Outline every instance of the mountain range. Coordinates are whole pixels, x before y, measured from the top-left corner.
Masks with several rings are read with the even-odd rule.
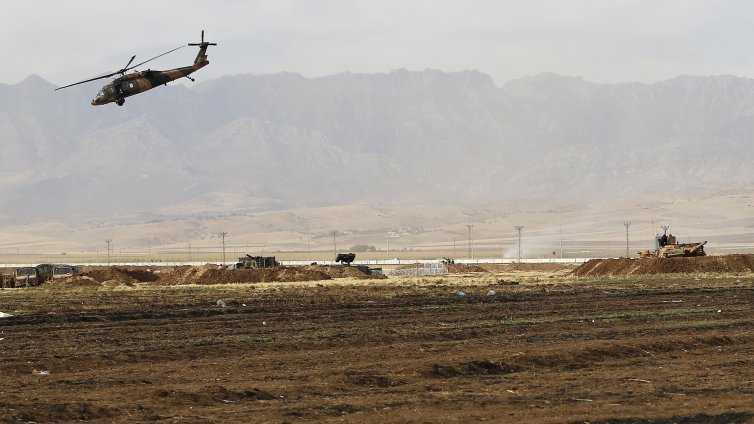
[[[482,72],[401,71],[379,74],[340,74],[312,79],[291,73],[229,76],[187,86],[175,84],[132,97],[121,107],[110,105],[94,107],[88,104],[98,88],[95,83],[54,91],[55,85],[36,75],[16,84],[0,84],[0,224],[14,224],[52,219],[77,220],[105,216],[202,216],[206,214],[346,204],[469,206],[524,201],[576,200],[593,201],[641,198],[753,187],[754,181],[754,80],[732,76],[680,77],[655,83],[594,84],[577,77],[543,74],[498,85]]]

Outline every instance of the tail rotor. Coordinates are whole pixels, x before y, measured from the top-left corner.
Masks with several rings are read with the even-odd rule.
[[[206,53],[208,46],[215,46],[218,44],[204,41],[204,30],[202,30],[201,35],[201,43],[189,43],[188,46],[198,46],[200,49],[195,59],[194,66],[204,66],[208,63]]]
[[[202,30],[201,35],[201,42],[199,43],[190,43],[187,45],[192,46],[198,46],[205,49],[209,46],[214,46],[218,45],[215,43],[205,42],[204,39],[204,30]]]

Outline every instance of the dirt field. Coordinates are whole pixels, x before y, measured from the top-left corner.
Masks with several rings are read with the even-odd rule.
[[[0,422],[289,422],[427,423],[446,422],[735,423],[754,422],[754,277],[751,272],[713,275],[633,275],[625,277],[577,278],[558,270],[477,272],[454,276],[382,279],[341,279],[283,282],[259,281],[228,285],[216,284],[229,277],[220,271],[176,270],[165,273],[101,270],[102,276],[28,289],[0,290],[0,312],[14,315],[0,320]]]

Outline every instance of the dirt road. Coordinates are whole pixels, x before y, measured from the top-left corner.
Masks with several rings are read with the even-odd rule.
[[[0,320],[0,422],[352,422],[443,422],[738,423],[754,421],[754,282],[749,278],[591,280],[505,285],[488,276],[468,276],[459,280],[448,277],[379,280],[351,285],[348,281],[297,283],[295,287],[235,286],[46,287],[0,291],[0,311],[14,316]]]

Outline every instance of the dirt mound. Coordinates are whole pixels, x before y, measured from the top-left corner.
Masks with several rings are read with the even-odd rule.
[[[450,265],[446,265],[449,273],[466,273],[483,272],[487,272],[485,269],[478,265],[470,264],[452,264]]]
[[[74,277],[69,277],[52,281],[45,282],[45,287],[57,288],[72,287],[98,287],[102,286],[102,282],[87,276],[72,276]]]
[[[293,282],[327,280],[331,279],[330,275],[319,269],[308,267],[290,267],[255,269],[231,269],[210,265],[197,267],[180,266],[168,271],[161,271],[158,284],[165,285],[194,284],[203,285],[271,282]]]
[[[103,283],[107,282],[127,285],[131,285],[142,282],[154,282],[159,280],[159,276],[149,270],[145,269],[118,267],[109,267],[105,268],[99,268],[90,270],[82,276],[87,277],[99,283]]]
[[[332,278],[344,278],[367,279],[376,279],[387,278],[385,275],[370,275],[364,272],[355,266],[343,267],[345,266],[326,266],[324,267],[311,267],[310,269],[320,270],[325,272]]]
[[[706,273],[754,273],[754,255],[735,254],[723,256],[688,257],[666,258],[614,259],[593,259],[583,264],[572,271],[572,275],[583,277],[588,276],[644,275],[651,274],[670,274],[679,273],[683,274]]]
[[[138,283],[153,282],[158,280],[159,276],[146,269],[121,267],[98,267],[96,268],[89,268],[83,274],[48,282],[44,284],[49,287],[90,287],[113,286],[132,286]]]

